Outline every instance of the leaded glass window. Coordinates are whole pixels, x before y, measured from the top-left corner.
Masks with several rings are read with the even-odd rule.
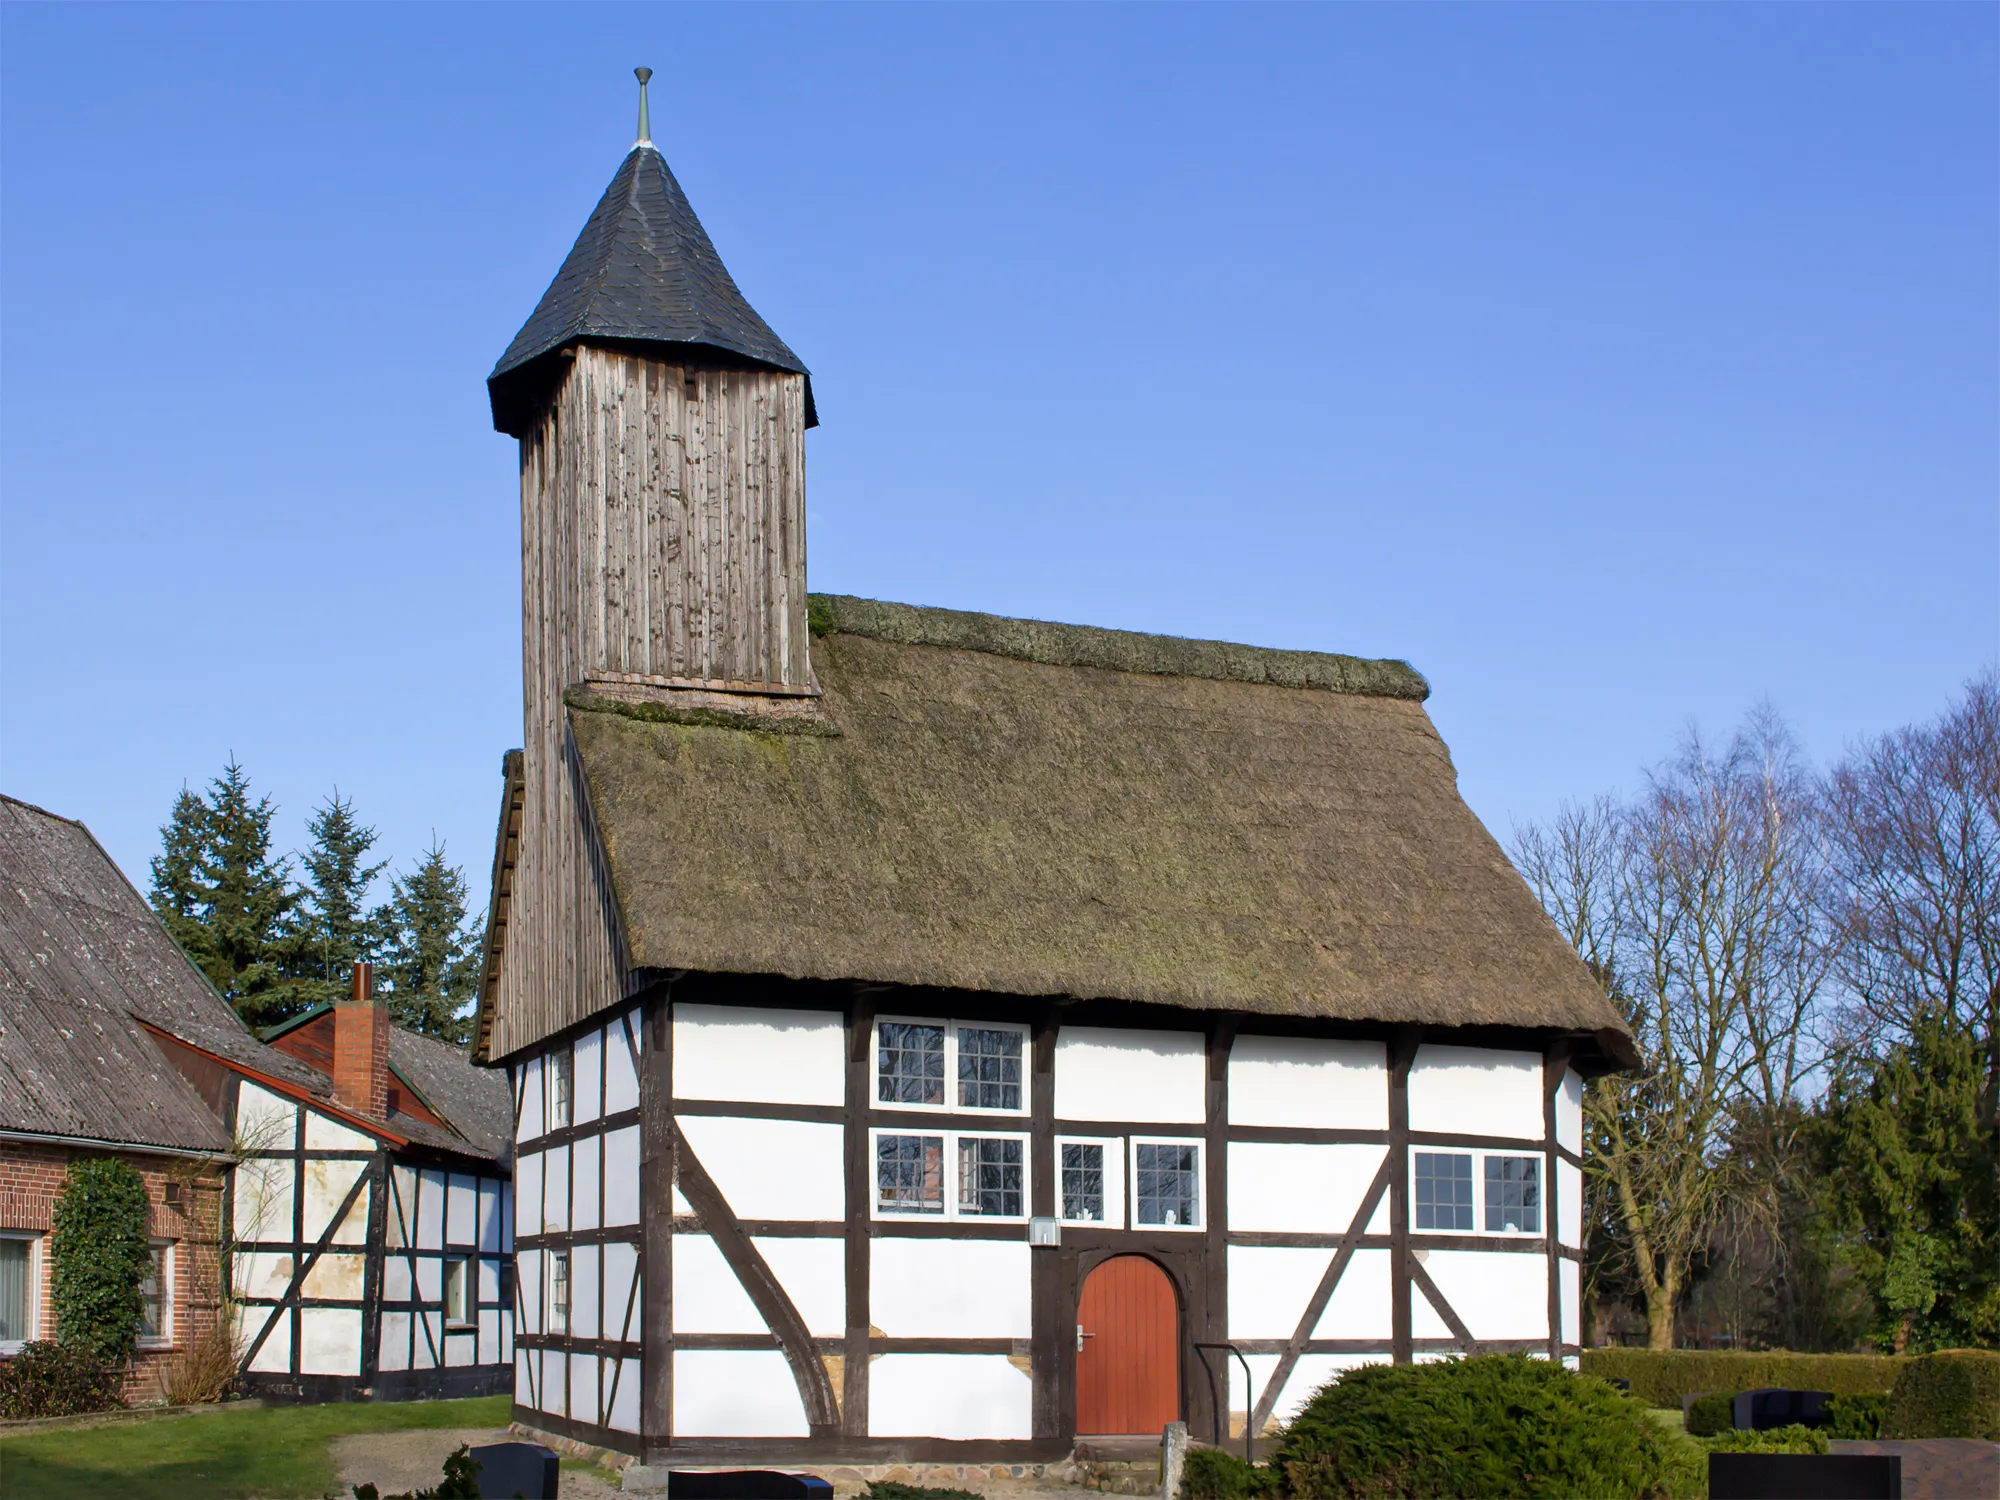
[[[889,1103],[944,1105],[945,1101],[945,1032],[943,1026],[884,1021],[878,1027],[878,1102]]]
[[[1470,1232],[1474,1227],[1473,1204],[1472,1159],[1469,1154],[1416,1152],[1415,1157],[1415,1190],[1416,1227],[1421,1230],[1455,1231]]]
[[[1066,1143],[1061,1146],[1061,1189],[1063,1218],[1101,1223],[1105,1216],[1104,1147],[1100,1144]]]
[[[877,1207],[884,1212],[942,1214],[945,1207],[943,1177],[944,1140],[942,1136],[881,1135],[876,1140]]]
[[[1511,1231],[1539,1233],[1539,1159],[1531,1156],[1506,1156],[1490,1155],[1485,1158],[1485,1228],[1489,1231]]]
[[[961,1137],[959,1141],[959,1213],[966,1214],[1020,1217],[1023,1213],[1023,1143],[1016,1139]]]
[[[1193,1144],[1140,1143],[1135,1146],[1136,1222],[1142,1225],[1187,1226],[1199,1224],[1199,1147]]]
[[[963,1108],[1019,1110],[1021,1106],[1021,1081],[1022,1035],[1018,1030],[979,1028],[961,1025],[957,1031],[958,1053],[959,1105]]]

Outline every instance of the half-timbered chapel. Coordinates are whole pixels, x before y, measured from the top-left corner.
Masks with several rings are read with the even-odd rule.
[[[519,1275],[513,1394],[520,1423],[667,1463],[1052,1459],[1085,1434],[1150,1434],[1175,1420],[1266,1427],[1345,1367],[1496,1349],[1570,1358],[1578,1337],[1582,1083],[1632,1059],[1623,1021],[1461,797],[1419,674],[1404,663],[1157,636],[807,593],[804,440],[816,418],[810,372],[739,292],[645,127],[489,384],[495,427],[519,441],[526,740],[506,758],[477,1055],[507,1069],[514,1093]]]

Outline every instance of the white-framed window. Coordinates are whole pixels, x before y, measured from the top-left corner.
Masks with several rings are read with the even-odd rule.
[[[37,1304],[36,1288],[39,1257],[38,1237],[25,1234],[0,1234],[0,1354],[13,1354],[36,1336]]]
[[[567,1127],[571,1122],[572,1110],[574,1067],[572,1049],[565,1046],[549,1055],[545,1071],[549,1081],[549,1103],[547,1128],[551,1130]]]
[[[1538,1156],[1490,1153],[1484,1157],[1484,1227],[1487,1232],[1541,1234],[1540,1176],[1542,1159]]]
[[[143,1346],[157,1347],[171,1345],[173,1337],[173,1297],[174,1245],[172,1241],[156,1240],[150,1242],[150,1267],[140,1284],[143,1312],[138,1342]]]
[[[876,1105],[893,1108],[1022,1115],[1029,1109],[1027,1076],[1031,1043],[1027,1027],[1005,1023],[886,1017],[875,1021]]]
[[[546,1297],[547,1316],[545,1331],[551,1334],[566,1334],[569,1330],[571,1294],[570,1267],[570,1253],[566,1250],[554,1250],[547,1253],[545,1260],[548,1277]]]
[[[1134,1138],[1131,1150],[1131,1183],[1132,1227],[1136,1229],[1199,1229],[1202,1225],[1202,1153],[1200,1141],[1187,1138]]]
[[[446,1257],[443,1263],[442,1292],[444,1318],[447,1326],[463,1326],[474,1323],[471,1291],[473,1272],[471,1262],[465,1257]]]
[[[872,1132],[875,1167],[874,1217],[883,1218],[915,1216],[945,1219],[1025,1220],[1030,1202],[1029,1147],[1026,1135],[967,1132],[927,1132],[877,1129]]]
[[[1517,1152],[1412,1151],[1414,1228],[1421,1232],[1472,1234],[1540,1234],[1542,1230],[1541,1189],[1542,1157]]]
[[[1125,1228],[1124,1189],[1126,1174],[1125,1144],[1122,1138],[1089,1139],[1058,1136],[1055,1143],[1059,1216],[1067,1223],[1119,1229]]]

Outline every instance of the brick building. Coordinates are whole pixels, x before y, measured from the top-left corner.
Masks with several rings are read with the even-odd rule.
[[[144,1332],[128,1380],[128,1399],[159,1397],[167,1371],[228,1319],[244,1386],[275,1398],[418,1397],[504,1388],[512,1364],[511,1105],[501,1076],[471,1066],[457,1048],[392,1028],[361,975],[353,1001],[302,1016],[271,1043],[253,1034],[172,941],[147,904],[82,824],[0,796],[0,1359],[55,1333],[47,1250],[54,1205],[71,1161],[110,1154],[131,1161],[147,1182],[154,1259]]]

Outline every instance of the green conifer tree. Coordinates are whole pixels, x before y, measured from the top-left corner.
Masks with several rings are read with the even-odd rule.
[[[291,879],[289,861],[271,853],[271,824],[277,808],[268,796],[253,800],[247,774],[233,758],[202,799],[184,789],[163,832],[163,853],[153,861],[153,904],[171,934],[215,987],[254,1026],[280,1022],[308,1007],[313,1000],[298,978],[299,940],[293,918],[301,896]]]
[[[388,934],[378,971],[391,1018],[395,1025],[463,1045],[470,1038],[471,1017],[459,1014],[476,997],[480,967],[479,936],[471,927],[467,910],[468,886],[463,870],[448,863],[443,845],[435,842],[411,875],[394,878],[387,910]]]
[[[369,887],[388,862],[366,863],[366,857],[379,838],[375,829],[363,826],[355,816],[352,801],[341,797],[337,789],[308,822],[309,846],[299,857],[306,876],[304,899],[298,920],[299,979],[314,1003],[336,1000],[347,995],[354,962],[375,959],[383,941],[386,913],[364,907]]]

